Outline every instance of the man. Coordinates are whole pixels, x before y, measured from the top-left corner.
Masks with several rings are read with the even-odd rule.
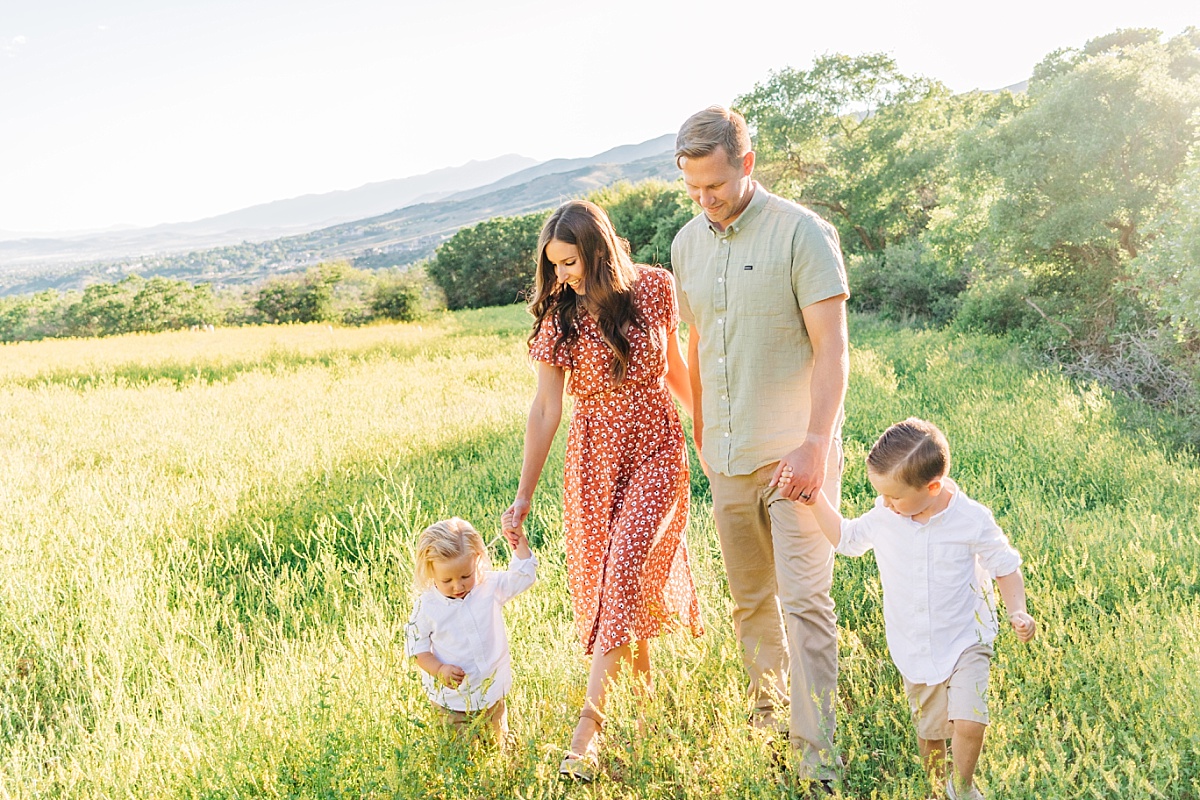
[[[835,613],[831,596],[833,553],[809,507],[823,490],[836,508],[840,500],[842,406],[849,374],[846,317],[847,282],[836,230],[812,211],[769,193],[751,177],[756,160],[744,118],[715,105],[688,118],[677,136],[676,157],[690,196],[703,210],[677,234],[671,249],[681,316],[690,326],[688,362],[694,397],[694,435],[710,480],[716,524],[734,606],[733,620],[749,676],[753,725],[773,731],[788,729],[799,776],[830,792],[838,760],[834,747],[837,662]],[[791,469],[791,479],[779,480],[785,466]]]

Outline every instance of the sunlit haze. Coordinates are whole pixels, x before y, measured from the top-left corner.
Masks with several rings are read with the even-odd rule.
[[[904,73],[939,79],[955,91],[998,88],[1024,80],[1045,54],[1124,27],[1155,27],[1172,36],[1200,19],[1192,3],[1107,1],[1086,4],[1024,0],[988,5],[949,2],[822,4],[655,3],[623,0],[586,4],[538,0],[413,2],[278,0],[208,0],[194,2],[6,0],[0,12],[0,232],[50,232],[192,220],[286,197],[348,188],[514,153],[534,158],[581,157],[673,132],[687,115],[713,102],[727,104],[782,67],[807,68],[820,53],[888,52]]]

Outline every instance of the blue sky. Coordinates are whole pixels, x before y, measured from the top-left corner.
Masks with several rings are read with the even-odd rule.
[[[854,4],[670,2],[615,0],[592,4],[530,0],[411,0],[319,2],[312,0],[92,0],[0,0],[0,231],[49,232],[192,220],[283,197],[348,188],[515,152],[538,159],[584,156],[674,131],[687,115],[713,102],[725,104],[783,66],[807,67],[818,54],[888,52],[905,72],[939,79],[956,91],[997,88],[1023,80],[1046,53],[1125,27],[1156,27],[1173,36],[1200,18],[1192,2],[1094,2],[1082,13],[1077,2],[1019,0],[988,6],[958,2],[858,2]]]

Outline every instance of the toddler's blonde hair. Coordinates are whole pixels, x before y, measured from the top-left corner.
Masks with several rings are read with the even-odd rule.
[[[414,569],[414,589],[419,593],[431,587],[434,581],[432,563],[459,558],[469,553],[477,557],[477,577],[481,576],[489,566],[487,551],[482,537],[471,524],[458,517],[437,521],[425,529],[419,536],[416,547]]]

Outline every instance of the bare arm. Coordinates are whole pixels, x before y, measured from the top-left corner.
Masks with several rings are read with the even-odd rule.
[[[839,544],[841,539],[841,526],[843,519],[840,513],[831,503],[823,491],[818,491],[811,506],[813,512],[823,534],[835,549]]]
[[[677,331],[667,333],[667,372],[665,378],[668,388],[680,403],[685,413],[690,417],[694,415],[692,385],[688,365],[684,359],[680,347]]]
[[[693,437],[703,470],[707,473],[708,468],[702,454],[703,433],[704,425],[702,406],[702,391],[700,375],[700,364],[699,351],[700,333],[697,325],[693,324],[689,326],[687,372],[691,388],[692,404]]]
[[[431,652],[427,652],[416,654],[415,659],[419,667],[445,684],[452,687],[457,687],[465,677],[465,671],[459,667],[443,663]]]
[[[539,361],[537,390],[528,417],[520,481],[514,502],[502,515],[502,527],[506,536],[521,527],[530,510],[532,497],[557,431],[561,421],[565,380],[565,370]]]
[[[834,431],[847,388],[849,367],[847,321],[844,295],[820,301],[802,309],[803,318],[813,347],[814,366],[810,389],[810,411],[807,435],[802,445],[784,456],[772,478],[771,485],[777,485],[785,464],[792,469],[792,478],[783,487],[784,497],[814,504],[826,479],[827,462],[833,442]]]
[[[1036,634],[1036,622],[1027,611],[1024,583],[1022,572],[1018,569],[1012,573],[997,577],[996,584],[1006,609],[1009,620],[1020,641],[1027,642],[1033,639]]]

